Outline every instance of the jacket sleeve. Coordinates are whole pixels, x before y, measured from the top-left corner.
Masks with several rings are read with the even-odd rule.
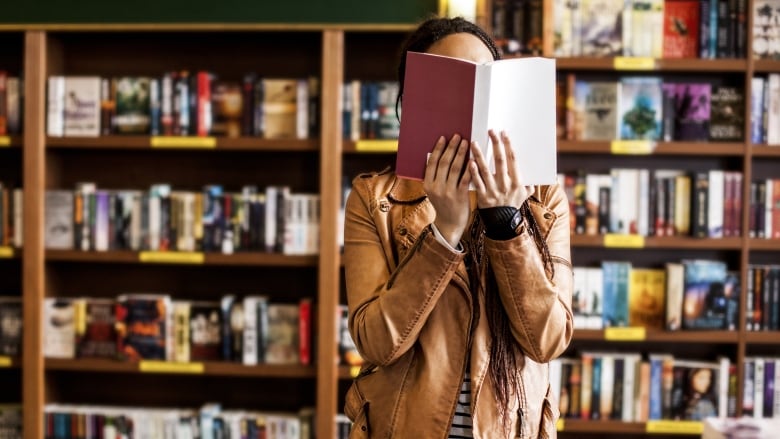
[[[458,265],[463,259],[463,255],[452,251],[437,241],[429,226],[423,230],[403,259],[396,266],[385,251],[380,234],[387,235],[390,231],[378,229],[374,214],[377,206],[371,206],[366,190],[359,181],[353,187],[346,204],[344,258],[346,285],[349,314],[349,330],[359,352],[367,362],[382,366],[391,364],[412,347],[432,310],[449,283]]]
[[[533,238],[527,230],[516,238],[504,241],[486,240],[486,251],[494,273],[503,305],[509,317],[512,332],[525,354],[536,362],[545,363],[561,355],[569,345],[573,334],[573,321],[571,307],[573,280],[571,261],[569,218],[569,205],[563,190],[556,185],[540,191],[541,203],[531,207],[538,222],[551,221],[546,238],[546,242],[554,265],[554,276],[550,278],[545,269],[541,254]]]

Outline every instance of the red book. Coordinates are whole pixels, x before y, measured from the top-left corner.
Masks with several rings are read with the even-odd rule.
[[[208,136],[210,132],[211,128],[212,113],[211,106],[211,77],[208,72],[202,71],[197,73],[197,115],[197,136]]]
[[[555,60],[542,58],[515,58],[479,64],[464,60],[431,54],[410,52],[407,56],[396,171],[399,177],[417,180],[423,180],[428,155],[441,135],[448,139],[457,133],[466,139],[478,142],[488,162],[492,164],[492,148],[489,143],[488,129],[505,130],[508,134],[519,163],[523,185],[556,184],[556,133]]]
[[[772,228],[771,226],[772,234],[772,239],[780,239],[780,179],[772,179],[773,188],[772,192],[773,196],[772,211]]]
[[[299,307],[299,357],[301,365],[307,365],[311,364],[312,349],[311,348],[311,337],[312,331],[311,327],[312,323],[312,302],[309,298],[301,300]]]
[[[700,2],[688,0],[671,0],[664,3],[664,19],[663,58],[697,58],[699,53],[698,46],[699,39],[700,9]]]

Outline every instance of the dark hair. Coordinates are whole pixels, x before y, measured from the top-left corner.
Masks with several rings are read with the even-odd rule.
[[[399,88],[396,104],[396,114],[400,121],[398,109],[403,96],[405,72],[406,66],[406,56],[409,51],[416,52],[426,52],[433,44],[447,36],[458,33],[469,33],[479,38],[491,52],[495,60],[500,59],[500,51],[491,37],[481,28],[475,24],[460,17],[450,18],[434,17],[428,19],[419,25],[417,29],[407,37],[401,48],[397,74],[398,74]]]

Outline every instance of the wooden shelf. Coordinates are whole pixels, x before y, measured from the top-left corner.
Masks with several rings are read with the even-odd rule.
[[[764,251],[780,251],[780,239],[765,239],[751,238],[749,241],[749,245],[751,250]]]
[[[272,253],[249,252],[245,253],[236,253],[231,255],[216,253],[203,253],[203,265],[234,266],[270,266],[293,267],[316,267],[318,262],[318,256],[295,256]],[[140,252],[130,251],[104,251],[106,252],[67,250],[46,250],[46,261],[105,263],[117,263],[140,264]],[[186,264],[186,262],[171,261],[167,264]]]
[[[780,72],[780,60],[773,60],[763,59],[761,60],[754,60],[753,68],[755,72],[770,73],[776,73]]]
[[[780,145],[771,146],[765,145],[752,145],[752,153],[753,157],[780,157]]]
[[[745,147],[743,143],[717,143],[695,142],[658,142],[651,155],[671,155],[724,156],[743,156]],[[558,153],[580,153],[603,154],[612,154],[612,142],[608,141],[584,141],[558,140]]]
[[[745,331],[745,342],[753,344],[765,344],[776,345],[780,339],[780,331]]]
[[[743,72],[747,70],[747,60],[743,59],[718,59],[714,60],[700,59],[656,59],[654,71],[704,72],[711,74],[714,72]],[[615,58],[594,58],[574,57],[572,58],[560,58],[556,59],[556,66],[558,70],[587,70],[610,71],[615,70]]]
[[[216,144],[215,148],[207,148],[196,146],[180,146],[173,148],[153,148],[157,149],[174,149],[189,150],[210,149],[240,151],[276,151],[293,152],[310,151],[315,152],[320,150],[320,141],[316,139],[267,139],[255,137],[223,138],[219,137],[215,139]],[[48,148],[72,148],[95,149],[152,149],[152,136],[114,135],[113,136],[91,137],[47,137],[46,142]],[[170,139],[176,139],[172,135]]]
[[[718,239],[696,238],[681,236],[674,236],[672,237],[644,237],[644,245],[640,249],[654,248],[655,249],[682,249],[705,250],[738,250],[742,248],[742,238],[724,238]],[[604,241],[605,237],[601,235],[571,235],[571,243],[573,247],[605,247]]]
[[[21,357],[16,357],[0,356],[0,373],[4,369],[16,369],[20,368],[22,364]]]
[[[734,331],[697,331],[689,330],[671,331],[647,330],[645,340],[639,340],[645,342],[663,342],[686,343],[700,343],[704,342],[708,343],[729,344],[738,342],[738,332]],[[594,330],[585,329],[574,331],[574,341],[598,341],[621,342],[617,340],[607,340],[605,334],[605,330]]]
[[[240,364],[224,362],[203,362],[203,375],[214,376],[234,376],[268,378],[316,378],[316,366],[292,365],[265,365],[247,366]],[[45,359],[45,370],[53,371],[95,372],[110,373],[155,373],[153,372],[140,372],[139,363],[120,361],[108,359]]]
[[[640,422],[604,421],[594,421],[575,419],[564,419],[562,432],[569,433],[603,433],[608,432],[612,435],[619,434],[642,434],[646,433],[646,424]]]

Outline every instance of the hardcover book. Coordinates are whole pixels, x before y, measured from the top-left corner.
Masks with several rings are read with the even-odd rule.
[[[742,141],[745,122],[745,107],[744,94],[742,90],[736,87],[726,86],[716,86],[712,88],[711,98],[710,121],[710,129],[709,136],[710,140],[723,141]]]
[[[72,191],[64,190],[52,190],[46,191],[45,198],[45,248],[50,249],[69,249],[73,248],[74,238],[73,222],[74,216],[74,200]]]
[[[212,88],[211,101],[213,113],[213,122],[211,128],[211,134],[219,136],[234,137],[239,137],[242,132],[242,122],[244,105],[243,100],[243,92],[240,84],[236,82],[224,81],[215,81]]]
[[[623,0],[583,0],[581,6],[581,48],[583,56],[620,56],[623,51],[621,27],[622,20]]]
[[[629,290],[629,326],[634,326],[658,329],[663,329],[664,325],[665,299],[665,272],[661,269],[637,269],[635,268],[631,270],[631,276]]]
[[[22,332],[23,321],[22,312],[22,302],[20,297],[0,297],[0,355],[5,356],[21,356]]]
[[[728,301],[726,297],[724,285],[727,277],[726,263],[720,261],[698,260],[684,261],[683,324],[683,329],[726,329],[726,317],[728,309]]]
[[[577,102],[577,107],[582,109],[583,130],[580,139],[585,140],[613,140],[619,138],[617,113],[619,108],[620,82],[592,82],[578,81],[575,85],[575,98]]]
[[[64,136],[96,137],[100,135],[101,121],[101,79],[97,77],[65,77],[64,125]]]
[[[115,98],[116,106],[116,113],[114,121],[117,132],[121,134],[145,134],[150,132],[150,113],[151,109],[150,98],[150,79],[145,77],[123,77],[116,80],[116,94]]]
[[[699,48],[700,2],[689,0],[672,0],[664,2],[663,55],[664,58],[697,58],[699,54]]]
[[[43,352],[45,357],[50,358],[74,358],[75,354],[75,312],[72,301],[67,299],[53,298],[49,297],[44,299],[43,308],[43,329],[44,345]]]
[[[268,306],[268,330],[267,347],[265,353],[265,362],[269,364],[299,364],[299,343],[300,339],[299,326],[299,306],[296,304],[286,304],[270,303]]]
[[[203,301],[205,302],[196,301],[190,303],[190,329],[189,333],[190,337],[190,361],[215,361],[221,359],[221,333],[222,325],[220,304],[217,302]]]
[[[780,0],[756,0],[753,4],[753,57],[756,59],[780,59]]]
[[[621,94],[619,110],[619,118],[621,138],[628,140],[659,140],[661,132],[662,106],[661,79],[656,77],[631,77],[621,79]]]
[[[76,328],[77,352],[79,357],[115,358],[117,353],[117,341],[115,311],[116,305],[114,299],[104,299],[88,298],[76,302],[79,323]]]
[[[263,95],[263,133],[265,138],[288,138],[293,139],[297,137],[297,113],[298,91],[298,81],[294,79],[262,79]]]
[[[555,60],[540,58],[519,58],[495,61],[479,65],[469,61],[431,54],[411,52],[407,56],[405,87],[396,168],[398,177],[423,180],[428,155],[441,135],[448,139],[457,133],[465,139],[478,142],[488,163],[493,164],[492,150],[487,130],[506,131],[512,143],[524,184],[554,184],[556,180]]]
[[[127,359],[134,360],[167,360],[169,342],[168,337],[169,329],[172,325],[172,309],[170,297],[166,295],[148,294],[129,294],[118,297],[116,308],[116,321],[118,342],[117,349],[120,355]]]
[[[694,83],[690,84],[677,84],[678,92],[675,110],[677,126],[675,128],[676,140],[685,140],[700,141],[709,139],[710,103],[711,85],[704,83]]]

